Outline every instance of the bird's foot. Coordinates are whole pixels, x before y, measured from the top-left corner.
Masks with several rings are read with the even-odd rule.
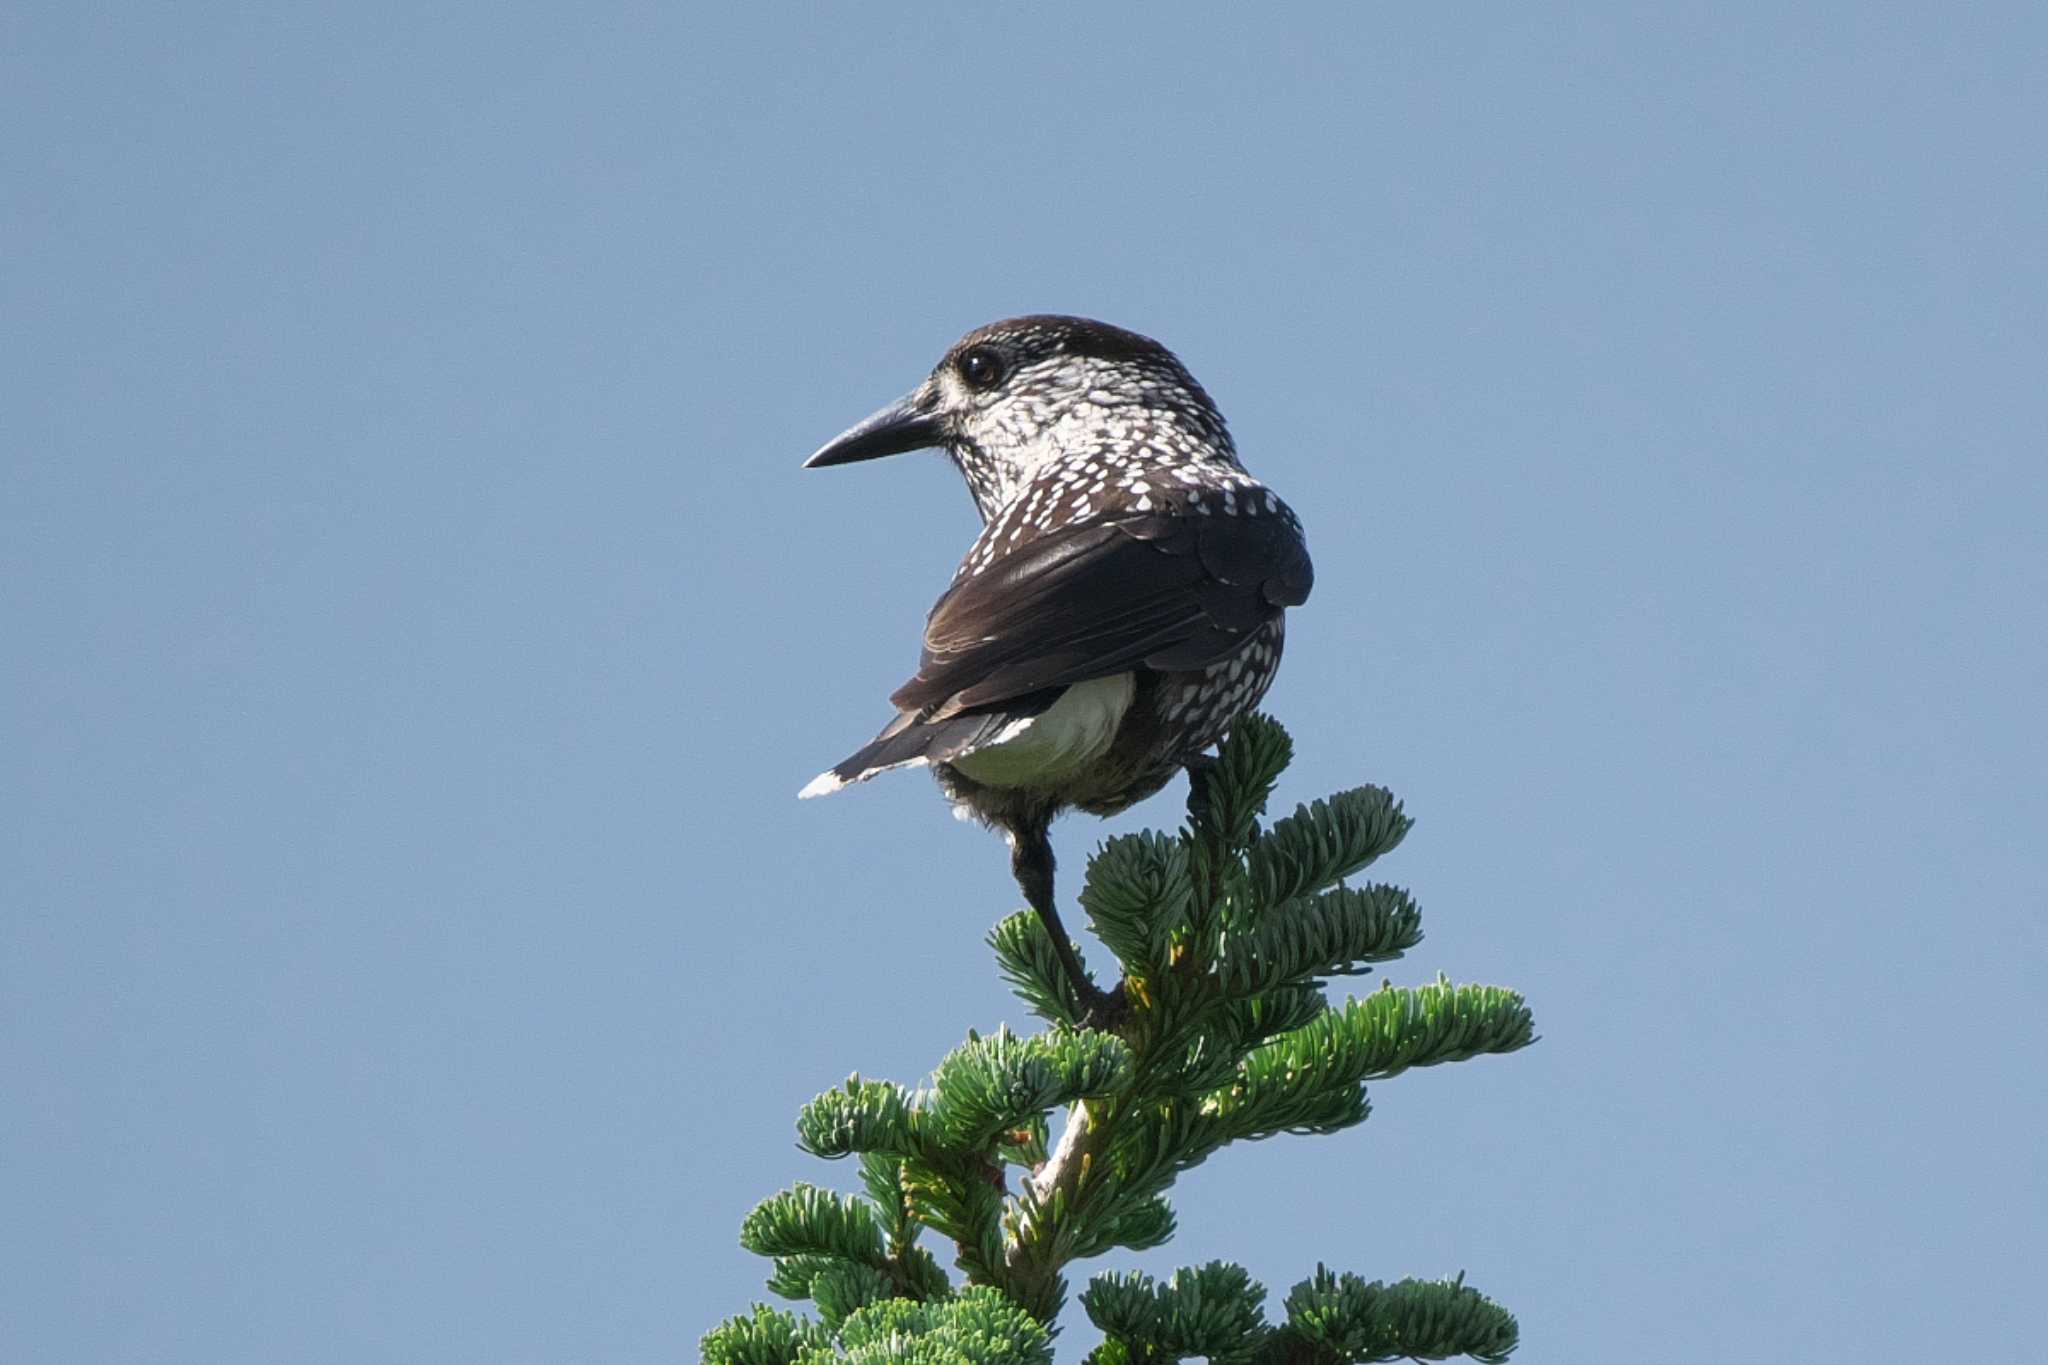
[[[1090,983],[1084,984],[1082,999],[1083,1010],[1078,1027],[1113,1032],[1130,1014],[1130,1004],[1121,981],[1116,988],[1107,992],[1099,990]]]

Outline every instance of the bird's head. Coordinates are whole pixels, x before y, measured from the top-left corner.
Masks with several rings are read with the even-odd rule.
[[[989,324],[956,342],[921,385],[833,439],[809,458],[806,468],[843,464],[924,448],[944,448],[960,468],[985,519],[1047,464],[1123,441],[1188,458],[1236,461],[1227,428],[1210,398],[1169,350],[1149,338],[1100,322],[1066,316],[1032,315]]]

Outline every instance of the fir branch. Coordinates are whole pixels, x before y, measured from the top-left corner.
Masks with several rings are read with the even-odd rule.
[[[863,1186],[879,1213],[893,1254],[915,1239],[916,1229],[902,1185],[903,1160],[893,1154],[862,1153],[859,1161]]]
[[[900,1296],[923,1301],[937,1301],[951,1296],[953,1286],[933,1255],[922,1246],[905,1247],[896,1257],[892,1273]]]
[[[766,1287],[779,1296],[794,1300],[817,1300],[822,1313],[832,1318],[832,1306],[849,1304],[849,1290],[842,1281],[843,1273],[853,1272],[855,1286],[878,1285],[883,1294],[923,1301],[946,1298],[952,1289],[944,1272],[927,1250],[913,1244],[893,1250],[885,1271],[827,1256],[809,1254],[776,1259]],[[864,1296],[850,1307],[859,1307],[868,1300]],[[850,1309],[841,1307],[838,1316]]]
[[[918,1162],[904,1162],[901,1185],[914,1219],[950,1239],[956,1245],[956,1262],[973,1283],[993,1283],[1001,1274],[1004,1261],[1003,1216],[1003,1192],[997,1181],[974,1174],[940,1170]]]
[[[1085,1127],[1064,1168],[1058,1152],[1024,1202],[1052,1209],[1033,1246],[1013,1247],[1012,1259],[1026,1249],[1044,1255],[1093,1241],[1089,1229],[1140,1202],[1157,1198],[1181,1172],[1199,1164],[1233,1136],[1228,1127],[1194,1100],[1128,1101]]]
[[[923,1300],[944,1297],[951,1291],[949,1280],[930,1253],[915,1242],[921,1228],[903,1186],[904,1159],[871,1152],[860,1157],[862,1181],[874,1205],[889,1246],[886,1270],[898,1295]],[[778,1259],[768,1287],[787,1298],[811,1298],[810,1283],[821,1268],[821,1257],[803,1256]]]
[[[797,1121],[798,1146],[816,1156],[831,1159],[855,1153],[882,1153],[904,1156],[918,1155],[923,1149],[914,1126],[910,1098],[902,1087],[890,1082],[864,1080],[856,1073],[840,1088],[823,1093],[802,1108]]]
[[[1395,988],[1391,983],[1324,1016],[1296,1034],[1284,1036],[1247,1059],[1247,1069],[1269,1075],[1299,1067],[1313,1057],[1327,1056],[1346,1078],[1381,1081],[1408,1069],[1518,1050],[1534,1040],[1532,1015],[1520,994],[1502,986],[1454,985],[1441,975],[1436,982],[1412,989]]]
[[[1079,899],[1097,935],[1132,975],[1149,976],[1169,966],[1174,928],[1187,917],[1194,890],[1187,846],[1179,840],[1151,831],[1107,840],[1091,859]]]
[[[1301,1027],[1325,1012],[1329,1005],[1319,984],[1304,981],[1245,999],[1217,999],[1215,990],[1193,1010],[1189,1024],[1170,1038],[1162,1038],[1146,1054],[1140,1072],[1142,1093],[1172,1096],[1201,1095],[1232,1083],[1246,1054],[1272,1037]]]
[[[1399,844],[1413,823],[1386,789],[1367,785],[1298,807],[1293,814],[1277,822],[1248,849],[1247,864],[1254,893],[1260,905],[1275,906],[1324,889],[1357,872]]]
[[[858,1199],[849,1199],[802,1182],[760,1203],[743,1221],[740,1240],[745,1249],[766,1257],[827,1256],[880,1268],[887,1264],[882,1235],[870,1205]]]
[[[1342,1362],[1388,1361],[1403,1358],[1431,1360],[1465,1356],[1493,1365],[1505,1360],[1518,1344],[1518,1323],[1506,1310],[1457,1279],[1445,1281],[1402,1280],[1392,1285],[1365,1281],[1353,1274],[1334,1275],[1319,1265],[1314,1277],[1295,1286],[1287,1298],[1288,1321],[1270,1337],[1258,1356],[1260,1365],[1338,1365]]]
[[[1211,1096],[1208,1107],[1236,1137],[1257,1138],[1284,1131],[1325,1134],[1361,1122],[1368,1111],[1361,1088],[1364,1081],[1388,1078],[1406,1069],[1519,1049],[1533,1040],[1532,1019],[1520,995],[1500,987],[1454,986],[1443,979],[1413,991],[1386,987],[1272,1041],[1245,1058],[1234,1085]]]
[[[1421,941],[1420,913],[1407,891],[1377,883],[1363,888],[1336,888],[1311,897],[1290,901],[1259,917],[1255,928],[1226,942],[1216,970],[1225,992],[1246,996],[1312,977],[1360,974],[1364,964],[1395,960]]]
[[[894,1285],[890,1277],[870,1267],[841,1262],[831,1262],[815,1275],[810,1286],[810,1298],[816,1303],[821,1323],[829,1329],[837,1329],[849,1315],[872,1304],[893,1298]]]
[[[1032,1012],[1053,1023],[1077,1027],[1086,1011],[1062,965],[1053,942],[1040,917],[1028,909],[1016,912],[998,923],[986,939],[996,953],[1001,973]]]
[[[1114,1211],[1077,1230],[1072,1246],[1072,1259],[1084,1259],[1120,1247],[1130,1250],[1143,1250],[1166,1243],[1175,1231],[1176,1218],[1170,1205],[1163,1198],[1155,1197],[1124,1200]]]
[[[1292,739],[1276,720],[1262,713],[1251,713],[1236,720],[1215,761],[1203,770],[1204,799],[1192,832],[1197,838],[1231,852],[1248,846],[1257,832],[1257,824],[1282,773],[1293,759]]]
[[[798,1357],[798,1365],[836,1365],[837,1361],[871,1365],[1052,1365],[1050,1335],[1046,1328],[993,1288],[971,1288],[945,1303],[917,1304],[902,1300],[884,1300],[851,1314],[839,1327],[839,1350],[815,1345]]]
[[[1048,1122],[1044,1112],[1031,1117],[1027,1122],[1002,1134],[996,1144],[995,1155],[998,1161],[1011,1165],[1034,1167],[1042,1164],[1047,1158]]]
[[[1228,1024],[1240,1058],[1253,1047],[1270,1039],[1299,1029],[1324,1015],[1330,1007],[1320,983],[1298,981],[1291,984],[1276,987],[1250,998],[1225,1002],[1216,1017],[1220,1025]]]
[[[792,1300],[809,1300],[812,1295],[812,1281],[829,1266],[843,1264],[837,1258],[818,1254],[802,1255],[774,1258],[772,1272],[767,1282],[767,1288],[778,1296]]]
[[[1203,1267],[1179,1269],[1164,1284],[1141,1272],[1098,1275],[1080,1298],[1092,1322],[1109,1337],[1124,1345],[1130,1359],[1147,1360],[1204,1356],[1217,1365],[1247,1360],[1268,1333],[1261,1308],[1266,1292],[1241,1266],[1214,1260]]]
[[[705,1334],[698,1344],[703,1365],[792,1365],[806,1349],[829,1348],[831,1336],[824,1328],[758,1303],[750,1315],[730,1318]]]
[[[933,1074],[930,1101],[922,1111],[930,1130],[949,1146],[978,1153],[991,1146],[1000,1134],[1024,1127],[1048,1109],[1111,1092],[1127,1079],[1132,1061],[1127,1045],[1113,1035],[1092,1031],[1057,1030],[1022,1040],[1003,1027],[987,1038],[974,1037],[946,1057]]]

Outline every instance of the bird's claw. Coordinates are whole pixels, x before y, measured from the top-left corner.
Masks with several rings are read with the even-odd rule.
[[[1091,983],[1085,986],[1082,999],[1083,1009],[1079,1024],[1079,1028],[1106,1031],[1114,1031],[1130,1013],[1130,1004],[1122,983],[1108,993],[1094,988]]]

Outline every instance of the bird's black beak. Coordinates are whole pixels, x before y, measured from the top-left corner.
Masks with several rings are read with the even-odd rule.
[[[923,386],[876,412],[821,447],[805,463],[804,468],[818,468],[872,459],[943,444],[946,436],[945,425],[936,412],[936,395]]]

